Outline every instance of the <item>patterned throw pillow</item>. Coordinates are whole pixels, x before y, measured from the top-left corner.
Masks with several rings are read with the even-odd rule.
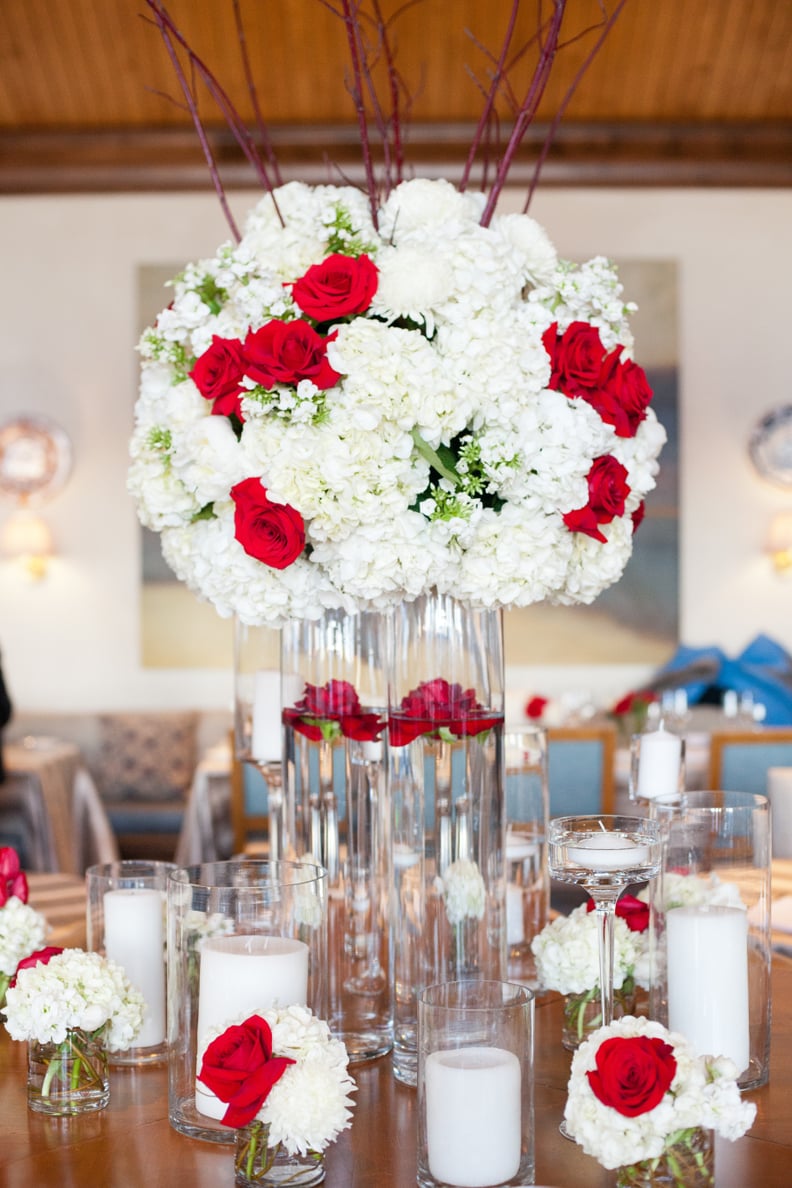
[[[110,800],[132,799],[145,800],[173,799],[187,796],[197,761],[197,712],[164,711],[139,713],[112,713],[100,715],[101,742],[96,776],[103,798]]]

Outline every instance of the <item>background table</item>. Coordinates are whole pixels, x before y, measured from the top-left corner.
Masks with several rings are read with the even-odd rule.
[[[179,1188],[222,1188],[233,1184],[232,1150],[184,1137],[172,1129],[167,1120],[167,1076],[165,1068],[111,1070],[111,1105],[99,1114],[68,1119],[47,1119],[27,1111],[25,1089],[27,1047],[0,1035],[0,1116],[3,1120],[0,1148],[0,1183],[5,1188]],[[393,1081],[388,1058],[354,1069],[358,1090],[354,1124],[327,1153],[327,1188],[413,1188],[415,1182],[416,1092]],[[782,958],[774,960],[773,979],[774,1018],[770,1084],[747,1095],[760,1109],[751,1132],[735,1143],[716,1140],[716,1188],[789,1188],[792,1175],[792,962]],[[561,1046],[561,1000],[555,994],[539,1000],[536,1013],[536,1124],[537,1182],[564,1188],[611,1188],[616,1178],[557,1132],[566,1096],[570,1057]]]
[[[8,779],[0,788],[0,809],[25,818],[30,850],[23,863],[30,870],[83,874],[87,865],[118,859],[118,848],[113,832],[93,781],[84,764],[78,746],[60,740],[39,738],[24,742],[8,743],[3,750]]]

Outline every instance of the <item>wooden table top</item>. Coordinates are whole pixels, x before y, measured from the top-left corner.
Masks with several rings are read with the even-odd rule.
[[[188,1138],[171,1129],[167,1117],[167,1073],[165,1068],[111,1069],[111,1103],[101,1113],[70,1119],[49,1119],[27,1111],[25,1089],[27,1045],[11,1041],[4,1029],[0,1038],[0,1185],[4,1188],[218,1188],[233,1184],[232,1149]],[[359,1087],[353,1125],[326,1153],[326,1188],[411,1188],[415,1184],[416,1094],[393,1079],[388,1057],[352,1070]],[[750,1132],[736,1143],[716,1140],[716,1186],[724,1188],[790,1188],[792,1172],[792,961],[779,957],[773,961],[773,1019],[770,1083],[746,1096],[758,1103],[758,1116]],[[536,1014],[536,1181],[559,1188],[611,1188],[616,1178],[558,1133],[566,1094],[570,1057],[561,1046],[561,1005],[557,995],[539,999]]]

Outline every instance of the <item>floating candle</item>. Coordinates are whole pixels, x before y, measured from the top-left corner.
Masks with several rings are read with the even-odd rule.
[[[520,1166],[522,1130],[521,1119],[521,1069],[519,1060],[514,1053],[502,1048],[471,1047],[433,1052],[427,1056],[425,1068],[426,1126],[429,1170],[438,1183],[466,1188],[480,1188],[504,1183],[516,1175]]]
[[[278,670],[260,670],[255,673],[252,718],[251,757],[256,760],[266,762],[280,759],[282,751],[281,724],[281,699],[280,674]]]
[[[649,848],[615,831],[593,832],[578,838],[566,848],[567,861],[583,868],[598,871],[628,870],[646,865],[649,861]]]

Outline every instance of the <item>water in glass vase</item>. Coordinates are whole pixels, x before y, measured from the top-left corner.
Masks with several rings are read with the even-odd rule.
[[[502,716],[488,712],[465,722],[466,736],[455,735],[449,727],[392,713],[389,722],[389,788],[391,800],[392,859],[391,910],[391,963],[394,991],[394,1071],[397,1078],[413,1084],[416,1070],[417,995],[428,984],[471,978],[504,979],[506,966],[502,783],[500,776],[503,723]]]

